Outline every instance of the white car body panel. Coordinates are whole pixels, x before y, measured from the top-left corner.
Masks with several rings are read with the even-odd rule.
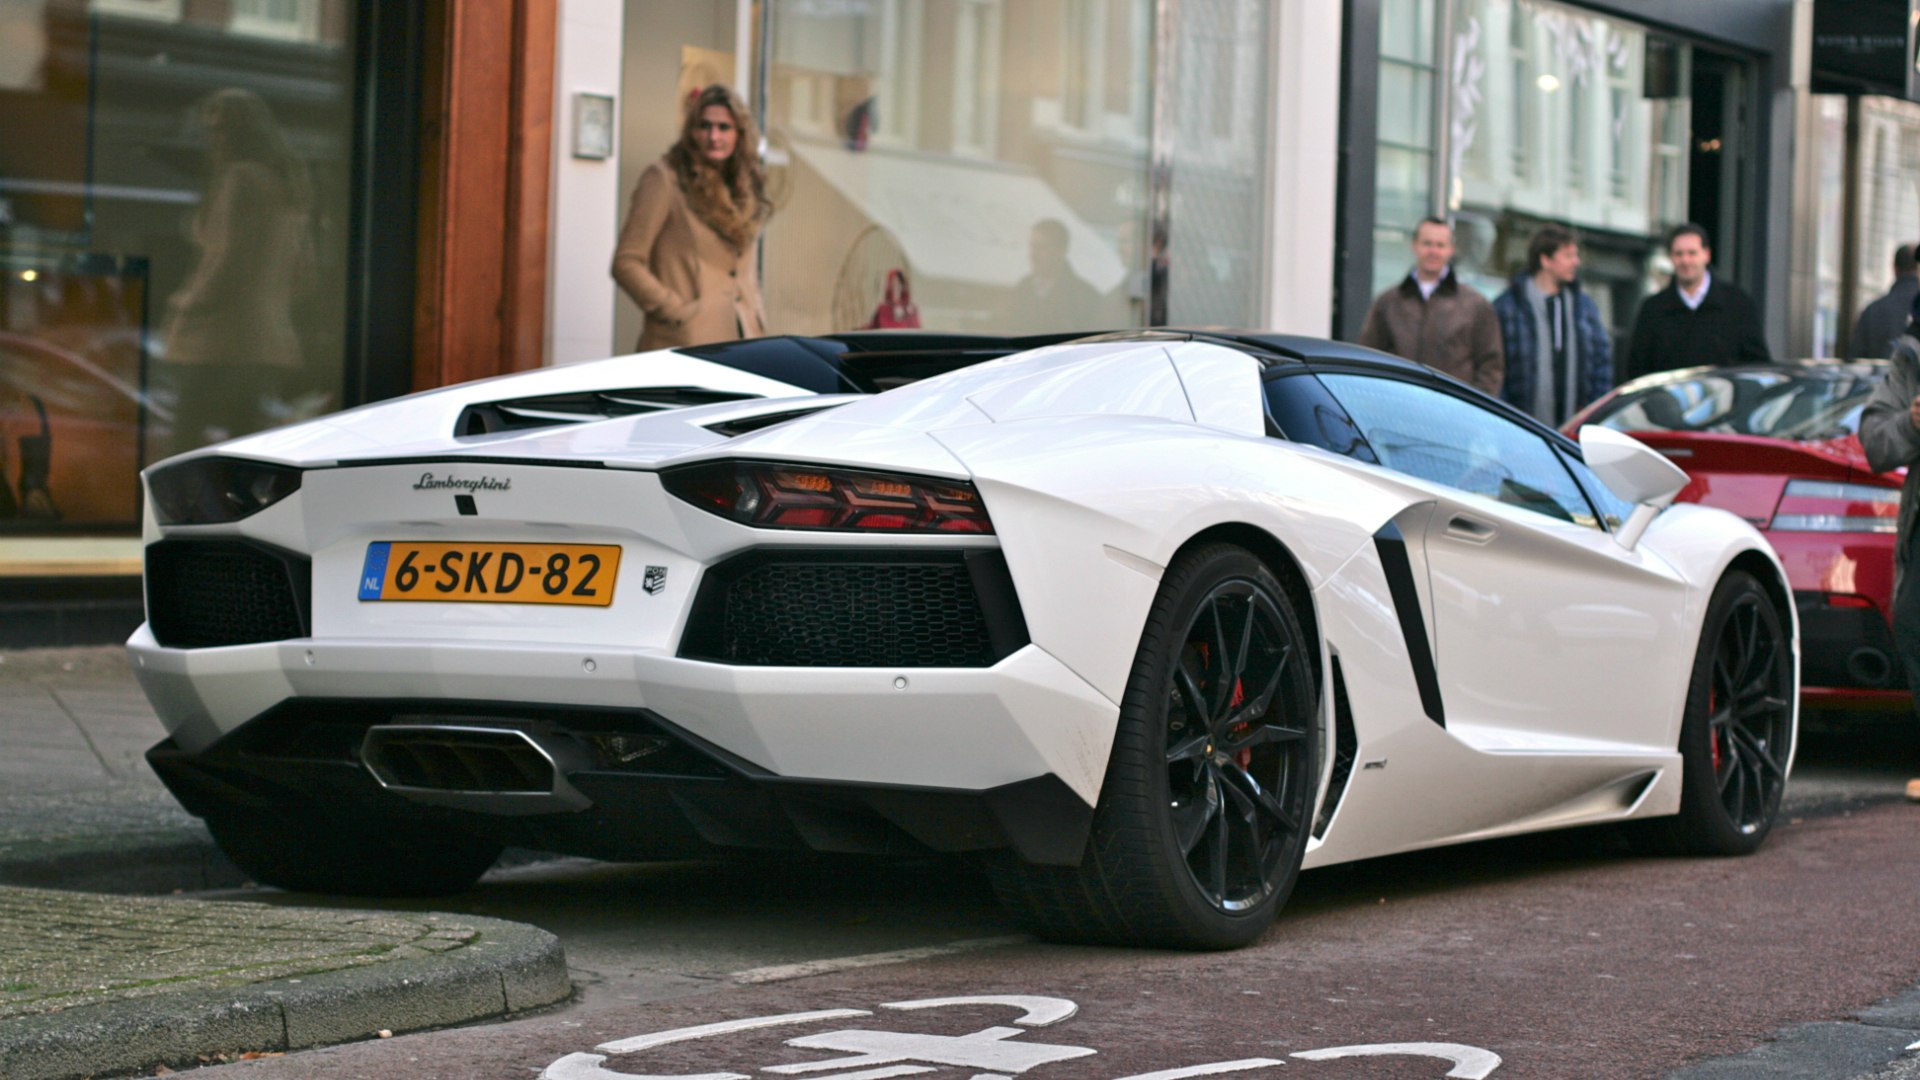
[[[476,383],[377,405],[197,452],[307,467],[299,493],[231,525],[159,527],[150,501],[146,538],[243,537],[312,559],[311,639],[199,649],[167,649],[145,627],[129,644],[141,680],[175,743],[196,753],[288,698],[411,698],[650,709],[724,751],[783,778],[974,791],[1052,774],[1088,804],[1096,803],[1139,638],[1167,565],[1202,533],[1283,549],[1304,582],[1322,654],[1323,687],[1337,659],[1357,729],[1355,765],[1325,830],[1307,849],[1309,867],[1481,837],[1675,812],[1681,798],[1676,737],[1708,595],[1736,557],[1780,568],[1758,532],[1731,515],[1691,505],[1666,509],[1630,552],[1601,530],[1566,523],[1266,435],[1257,359],[1218,343],[1105,340],[1034,350],[863,398],[729,440],[704,424],[806,402],[791,387],[676,354],[650,354]],[[833,548],[998,550],[1005,557],[1031,643],[984,669],[739,667],[676,656],[704,572],[741,551]],[[994,536],[856,535],[748,528],[681,501],[663,488],[657,469],[731,459],[838,466],[972,482],[994,520]],[[623,549],[612,607],[364,602],[353,593],[369,543],[386,539],[614,543]],[[633,384],[646,380],[760,394],[777,401],[721,405],[469,439],[454,438],[453,421],[470,403]],[[1375,536],[1391,522],[1401,529],[1447,712],[1444,727],[1426,714]],[[446,490],[417,488],[426,474],[494,477],[508,487],[474,492],[478,513],[460,514]],[[1492,526],[1491,539],[1450,529],[1462,517]],[[1322,690],[1320,723],[1333,730],[1334,694]],[[665,570],[661,590],[642,591],[647,567]]]
[[[422,392],[231,440],[217,447],[219,453],[278,463],[310,466],[348,458],[474,452],[471,445],[452,438],[455,420],[467,406],[504,399],[622,388],[688,386],[767,398],[786,398],[807,393],[794,386],[667,349],[490,378]],[[194,457],[213,452],[215,447],[192,452]]]

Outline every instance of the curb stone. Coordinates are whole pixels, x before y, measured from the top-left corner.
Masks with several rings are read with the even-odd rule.
[[[554,935],[527,925],[480,917],[458,916],[461,925],[480,932],[478,941],[442,954],[216,990],[201,990],[84,1006],[0,1022],[0,1075],[13,1080],[61,1080],[203,1064],[202,1055],[283,1052],[373,1037],[382,1030],[398,1033],[493,1018],[561,1002],[572,994],[563,950]]]

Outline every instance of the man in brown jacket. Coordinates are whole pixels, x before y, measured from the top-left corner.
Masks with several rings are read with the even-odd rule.
[[[1416,265],[1406,279],[1373,300],[1360,333],[1359,343],[1414,360],[1498,397],[1504,380],[1504,349],[1498,319],[1489,301],[1473,288],[1460,285],[1450,268],[1455,249],[1450,226],[1440,218],[1427,218],[1417,226],[1413,244]]]

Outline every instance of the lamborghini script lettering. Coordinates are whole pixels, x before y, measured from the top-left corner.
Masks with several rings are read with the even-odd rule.
[[[425,472],[413,486],[416,491],[457,490],[469,493],[477,491],[507,491],[511,489],[511,478],[504,479],[488,476],[473,478],[449,476],[437,476],[431,472]]]

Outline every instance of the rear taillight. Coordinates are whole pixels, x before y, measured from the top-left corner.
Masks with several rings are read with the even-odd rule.
[[[1895,488],[1861,484],[1806,480],[1790,480],[1768,528],[1775,531],[1895,533],[1897,528],[1900,491]]]
[[[994,530],[977,492],[969,483],[881,473],[754,462],[715,462],[663,472],[662,484],[674,495],[702,509],[753,527],[839,531],[991,534]]]

